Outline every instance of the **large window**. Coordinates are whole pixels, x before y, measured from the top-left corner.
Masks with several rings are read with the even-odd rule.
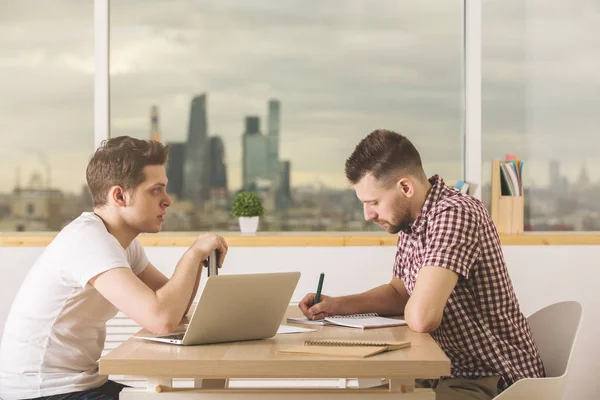
[[[600,230],[600,158],[597,153],[600,148],[600,79],[598,73],[600,62],[600,8],[596,0],[580,0],[574,3],[557,0],[488,0],[483,3],[482,71],[483,77],[483,199],[489,202],[490,160],[504,158],[506,153],[513,153],[525,160],[524,173],[526,230]]]
[[[49,2],[16,1],[3,3],[0,15],[0,136],[0,231],[57,231],[83,211],[92,209],[85,183],[85,168],[93,147],[93,76],[94,70],[93,1],[62,0]]]
[[[228,214],[232,198],[240,190],[254,190],[263,197],[268,213],[263,230],[355,230],[378,229],[363,220],[362,207],[344,179],[344,162],[360,139],[376,128],[389,128],[407,135],[421,152],[427,174],[437,173],[450,182],[463,178],[463,153],[463,1],[305,1],[188,1],[172,2],[112,1],[110,15],[111,136],[128,135],[148,139],[152,137],[172,145],[168,168],[169,190],[176,199],[165,223],[166,230],[238,229],[236,220]]]

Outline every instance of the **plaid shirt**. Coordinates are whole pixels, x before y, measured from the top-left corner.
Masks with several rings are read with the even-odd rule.
[[[394,267],[394,276],[403,281],[409,295],[412,294],[419,270],[424,266],[434,266],[448,269],[460,275],[457,283],[446,304],[441,324],[431,335],[451,360],[451,377],[470,378],[497,375],[501,376],[499,386],[502,390],[521,378],[545,376],[543,364],[532,338],[528,322],[520,310],[504,260],[497,231],[484,205],[478,200],[447,187],[438,175],[429,179],[432,186],[420,214],[407,231],[399,232],[398,247]]]

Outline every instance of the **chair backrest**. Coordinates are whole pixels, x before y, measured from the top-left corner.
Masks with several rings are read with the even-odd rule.
[[[528,318],[533,338],[538,348],[545,367],[547,378],[526,378],[518,381],[494,399],[496,400],[513,400],[532,399],[559,400],[563,399],[571,353],[575,343],[581,320],[582,308],[578,302],[572,301],[566,301],[548,306],[534,313]]]
[[[581,320],[582,310],[580,303],[573,301],[564,301],[566,302],[555,303],[537,311],[528,318],[533,338],[539,350],[546,371],[547,377],[558,377],[562,375],[566,372]]]

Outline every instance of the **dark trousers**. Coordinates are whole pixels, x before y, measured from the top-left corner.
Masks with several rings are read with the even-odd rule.
[[[30,400],[119,400],[119,394],[123,388],[128,386],[109,380],[103,385],[97,388],[81,391],[35,398]]]
[[[417,379],[415,382],[415,387],[422,388],[432,388],[436,394],[436,400],[491,400],[499,394],[498,387],[499,376],[491,376],[472,379],[461,378],[441,379],[431,379],[423,380]]]

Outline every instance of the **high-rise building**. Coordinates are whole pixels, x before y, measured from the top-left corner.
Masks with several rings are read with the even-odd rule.
[[[43,181],[42,175],[38,172],[34,172],[32,175],[28,185],[13,192],[11,208],[11,230],[20,231],[52,230],[59,231],[63,226],[61,207],[65,202],[64,195],[60,190],[48,188]]]
[[[225,149],[223,141],[220,136],[210,137],[209,145],[210,153],[210,198],[215,201],[215,205],[226,205],[228,197],[228,191],[227,170],[225,162]]]
[[[585,160],[583,164],[580,171],[579,176],[576,182],[577,188],[580,190],[584,190],[588,188],[591,182],[588,174],[585,162]]]
[[[279,184],[277,188],[276,195],[276,207],[278,211],[285,211],[291,207],[293,202],[292,200],[291,187],[291,164],[290,160],[280,161],[279,172]]]
[[[207,128],[206,93],[193,98],[191,106],[187,140],[185,149],[183,190],[185,198],[194,202],[197,206],[202,207],[203,203],[209,198],[210,181],[209,166]]]
[[[246,116],[245,121],[245,129],[244,133],[247,134],[260,134],[260,118],[257,116]]]
[[[184,181],[184,170],[185,148],[186,147],[185,143],[168,143],[169,147],[169,153],[167,165],[167,176],[168,180],[167,193],[176,195],[180,201],[184,195],[183,189]]]
[[[561,176],[560,168],[560,164],[558,160],[550,160],[549,165],[549,186],[553,186],[553,182],[556,182],[560,180]]]
[[[243,150],[242,159],[242,181],[244,189],[249,189],[255,185],[258,180],[272,179],[269,174],[268,153],[268,137],[260,134],[260,119],[256,116],[247,116],[245,120],[245,130],[242,136],[242,146]]]
[[[281,102],[275,99],[270,99],[268,105],[268,152],[267,156],[268,162],[269,175],[276,188],[278,186],[279,174],[279,148],[280,126],[280,116]]]
[[[154,106],[151,107],[151,140],[160,142],[161,140],[159,128],[159,114],[158,107],[154,105]]]

